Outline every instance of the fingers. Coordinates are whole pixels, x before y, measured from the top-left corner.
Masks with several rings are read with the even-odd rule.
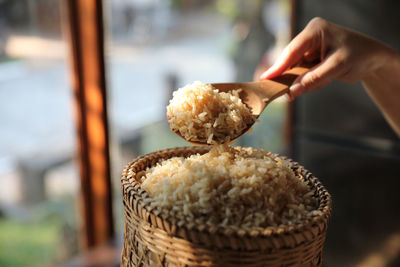
[[[279,75],[290,67],[294,65],[299,62],[302,57],[303,57],[304,53],[308,51],[311,45],[311,41],[306,37],[302,36],[300,34],[285,48],[275,63],[265,72],[260,76],[260,79],[269,79],[275,77]]]
[[[335,38],[338,38],[333,33],[336,29],[334,25],[320,18],[316,18],[311,21],[301,33],[295,37],[285,49],[276,62],[266,71],[260,77],[260,79],[269,79],[279,75],[286,70],[303,60],[310,62],[319,59],[321,63],[314,66],[311,70],[297,78],[290,89],[290,98],[292,99],[309,91],[318,89],[329,84],[332,80],[345,74],[349,71],[346,67],[346,54],[337,50]]]
[[[306,63],[310,63],[317,62],[321,61],[321,55],[320,51],[316,50],[313,51],[309,50],[304,55],[302,59],[302,62]]]
[[[319,64],[315,66],[309,71],[302,75],[298,77],[290,88],[290,93],[292,97],[296,97],[301,95],[307,92],[321,88],[329,84],[333,79],[342,75],[348,71],[348,68],[345,64],[345,60],[341,59],[340,54],[334,52],[327,56],[327,57],[324,61]]]
[[[292,66],[296,64],[306,55],[306,58],[311,58],[315,59],[316,55],[323,59],[326,49],[324,39],[324,33],[323,28],[319,26],[322,23],[321,19],[317,19],[310,22],[302,32],[295,37],[283,51],[275,63],[265,72],[260,76],[260,79],[269,79],[277,76]]]

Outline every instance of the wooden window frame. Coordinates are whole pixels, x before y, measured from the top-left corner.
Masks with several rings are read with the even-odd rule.
[[[78,146],[78,159],[79,163],[81,191],[80,196],[83,238],[81,239],[84,249],[90,249],[102,245],[115,239],[112,206],[112,194],[110,164],[109,133],[108,128],[105,65],[104,52],[104,42],[103,9],[101,0],[65,0],[63,4],[66,8],[68,25],[67,29],[70,47],[70,61],[75,109]]]

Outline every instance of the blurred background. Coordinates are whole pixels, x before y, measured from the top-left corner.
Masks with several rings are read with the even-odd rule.
[[[384,41],[399,51],[400,37],[397,31],[400,25],[396,12],[400,9],[400,5],[397,1],[239,0],[103,0],[105,43],[105,57],[110,143],[111,172],[114,222],[116,235],[114,258],[119,258],[123,226],[123,210],[119,179],[123,167],[138,155],[169,147],[187,145],[170,131],[165,119],[165,108],[174,90],[196,80],[206,82],[251,81],[269,66],[294,33],[299,32],[312,17],[319,16],[363,32]],[[65,5],[63,0],[0,0],[0,266],[78,266],[69,263],[87,251],[81,246],[82,226],[82,213],[79,200],[80,181],[77,160],[77,143],[70,61]],[[400,214],[398,210],[400,177],[398,167],[400,163],[399,140],[359,84],[350,85],[334,82],[323,90],[304,96],[289,104],[281,98],[270,104],[252,131],[237,141],[237,145],[258,147],[292,157],[321,179],[333,197],[333,215],[329,228],[324,257],[326,266],[400,266]]]

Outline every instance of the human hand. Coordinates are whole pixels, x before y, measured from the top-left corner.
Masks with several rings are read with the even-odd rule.
[[[334,79],[346,82],[356,82],[361,80],[368,75],[378,70],[388,62],[392,53],[390,48],[376,40],[372,38],[362,34],[329,22],[321,18],[314,18],[308,24],[286,47],[273,65],[259,77],[262,79],[269,79],[279,75],[286,70],[295,65],[301,62],[312,62],[317,60],[320,62],[307,72],[296,79],[290,89],[290,98],[298,96],[310,91],[318,89],[327,85]]]

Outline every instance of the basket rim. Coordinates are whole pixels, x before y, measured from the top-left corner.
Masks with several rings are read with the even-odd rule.
[[[202,227],[199,229],[200,224],[194,223],[193,227],[189,229],[185,225],[181,226],[173,223],[169,220],[161,217],[159,212],[145,203],[144,199],[149,198],[148,194],[145,190],[141,188],[141,184],[135,178],[140,172],[162,160],[175,156],[180,156],[187,157],[194,154],[203,154],[208,152],[212,146],[187,146],[185,147],[177,147],[160,150],[139,156],[128,164],[123,170],[121,178],[121,185],[123,197],[129,199],[123,204],[130,205],[131,210],[136,211],[136,215],[150,224],[162,229],[172,235],[181,236],[182,231],[194,231],[213,235],[217,234],[226,236],[255,237],[273,237],[283,235],[291,235],[300,233],[309,230],[315,235],[319,235],[325,231],[331,215],[331,196],[319,180],[319,179],[297,162],[285,156],[282,156],[276,153],[267,152],[272,156],[292,162],[292,168],[298,177],[300,176],[307,181],[307,184],[315,189],[319,203],[316,210],[321,211],[321,215],[314,215],[311,217],[292,225],[271,226],[264,228],[261,227],[249,229],[225,226],[217,228],[217,232],[211,232],[208,227]],[[132,170],[136,167],[142,170],[138,172]]]

